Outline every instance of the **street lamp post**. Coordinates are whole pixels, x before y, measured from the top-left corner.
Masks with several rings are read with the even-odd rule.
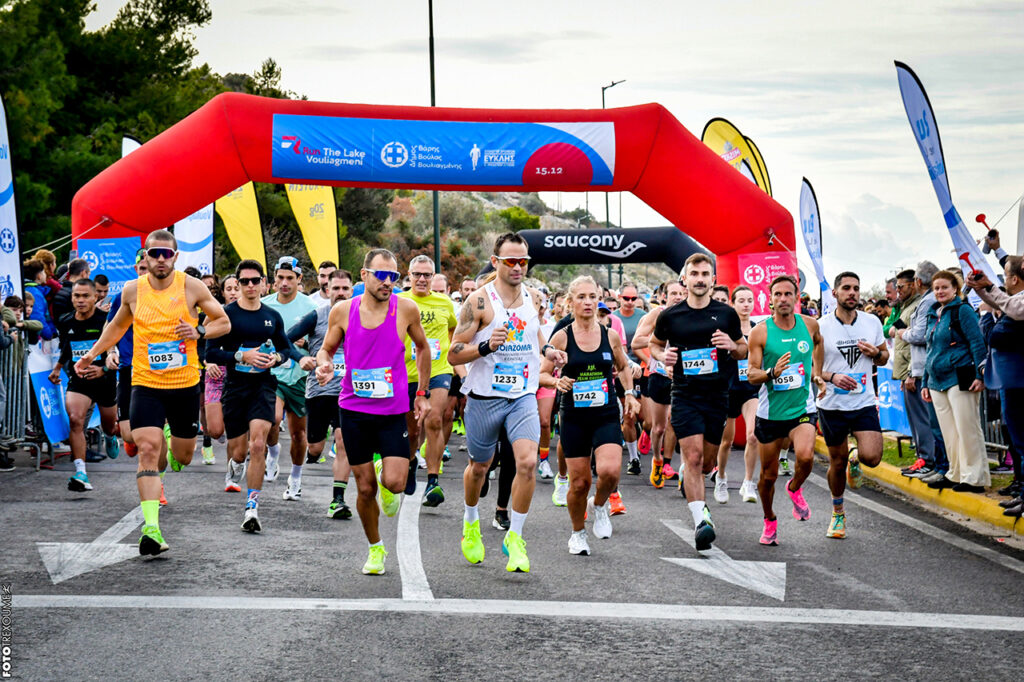
[[[621,83],[625,82],[625,79],[618,81],[612,81],[609,85],[601,87],[602,109],[605,109],[605,91]],[[606,214],[606,228],[610,228],[610,211],[608,194],[606,190],[605,194]],[[608,267],[608,288],[612,289],[612,266],[609,262]],[[620,286],[621,284],[621,268],[620,270]]]
[[[434,36],[433,25],[432,0],[428,0],[429,44],[430,97],[430,107],[436,107],[435,84]],[[441,272],[441,250],[439,220],[439,194],[435,189],[432,193],[434,240],[434,257],[436,270]]]

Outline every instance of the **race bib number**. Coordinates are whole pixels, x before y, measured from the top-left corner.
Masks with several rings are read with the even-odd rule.
[[[867,384],[867,375],[864,373],[852,373],[847,375],[856,381],[858,384],[857,388],[852,390],[847,390],[833,386],[836,395],[857,395],[862,394],[865,392]]]
[[[717,373],[718,369],[717,356],[717,349],[713,348],[707,348],[684,351],[680,352],[680,360],[683,370],[683,375],[688,376],[706,375]]]
[[[526,363],[503,363],[499,362],[495,364],[492,386],[495,390],[511,394],[516,394],[525,391],[528,374],[528,369]]]
[[[266,368],[260,368],[241,362],[236,362],[235,368],[237,372],[246,373],[261,373],[266,371]],[[262,345],[259,347],[240,347],[238,350],[244,353],[251,350],[257,350],[261,352],[267,352]]]
[[[72,359],[76,361],[86,355],[92,347],[95,341],[87,340],[83,340],[81,341],[71,341],[70,344]]]
[[[441,357],[441,341],[438,339],[434,339],[428,338],[427,341],[431,351],[431,361],[438,361]],[[411,347],[411,357],[414,361],[417,356],[416,347],[414,343]]]
[[[772,384],[774,390],[780,391],[793,390],[803,387],[805,379],[804,372],[804,367],[802,363],[787,367],[780,375],[773,380]]]
[[[391,368],[378,368],[374,369],[352,369],[352,385],[354,394],[360,398],[379,399],[392,398],[394,394]]]
[[[573,399],[575,407],[600,407],[608,404],[608,387],[606,379],[596,379],[587,381],[576,381],[573,385]]]
[[[663,362],[661,362],[652,358],[650,361],[651,373],[654,374],[658,374],[667,378],[668,376],[667,370]]]
[[[333,367],[333,374],[335,378],[344,377],[346,373],[344,351],[339,349],[335,354],[332,361]]]
[[[748,381],[748,360],[744,359],[738,361],[738,377],[740,381]]]
[[[155,371],[161,371],[184,367],[187,363],[186,342],[182,340],[156,343],[149,343],[147,347],[149,368]]]

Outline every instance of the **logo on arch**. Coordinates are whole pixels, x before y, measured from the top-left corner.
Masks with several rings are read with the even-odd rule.
[[[16,244],[16,238],[14,232],[8,227],[4,227],[0,232],[0,248],[5,253],[11,253],[15,250]]]
[[[763,267],[757,264],[752,264],[743,270],[743,278],[746,283],[750,285],[756,285],[762,283],[766,277]]]
[[[99,268],[100,264],[100,260],[97,254],[94,251],[88,250],[82,253],[80,257],[87,261],[89,265],[90,271],[94,271]]]
[[[398,168],[403,166],[409,161],[409,152],[405,145],[397,141],[392,141],[382,146],[380,157],[382,162],[387,166],[391,168]]]

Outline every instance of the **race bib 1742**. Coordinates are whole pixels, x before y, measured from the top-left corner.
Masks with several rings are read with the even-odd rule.
[[[603,379],[596,379],[587,381],[575,381],[572,387],[574,406],[578,408],[585,407],[600,407],[608,404],[608,387],[607,380]]]

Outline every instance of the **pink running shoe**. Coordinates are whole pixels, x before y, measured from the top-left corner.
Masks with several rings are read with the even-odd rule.
[[[794,492],[790,490],[787,483],[786,490],[793,504],[793,517],[799,521],[806,521],[810,519],[811,511],[802,494],[802,488]]]
[[[679,480],[679,474],[671,466],[667,459],[665,462],[662,469],[665,480]]]
[[[651,441],[649,436],[646,431],[642,431],[642,432],[639,438],[638,447],[639,452],[644,455],[649,455],[651,448]]]
[[[774,546],[778,546],[777,537],[777,519],[770,521],[766,519],[764,521],[764,530],[762,535],[759,540],[760,544]]]

